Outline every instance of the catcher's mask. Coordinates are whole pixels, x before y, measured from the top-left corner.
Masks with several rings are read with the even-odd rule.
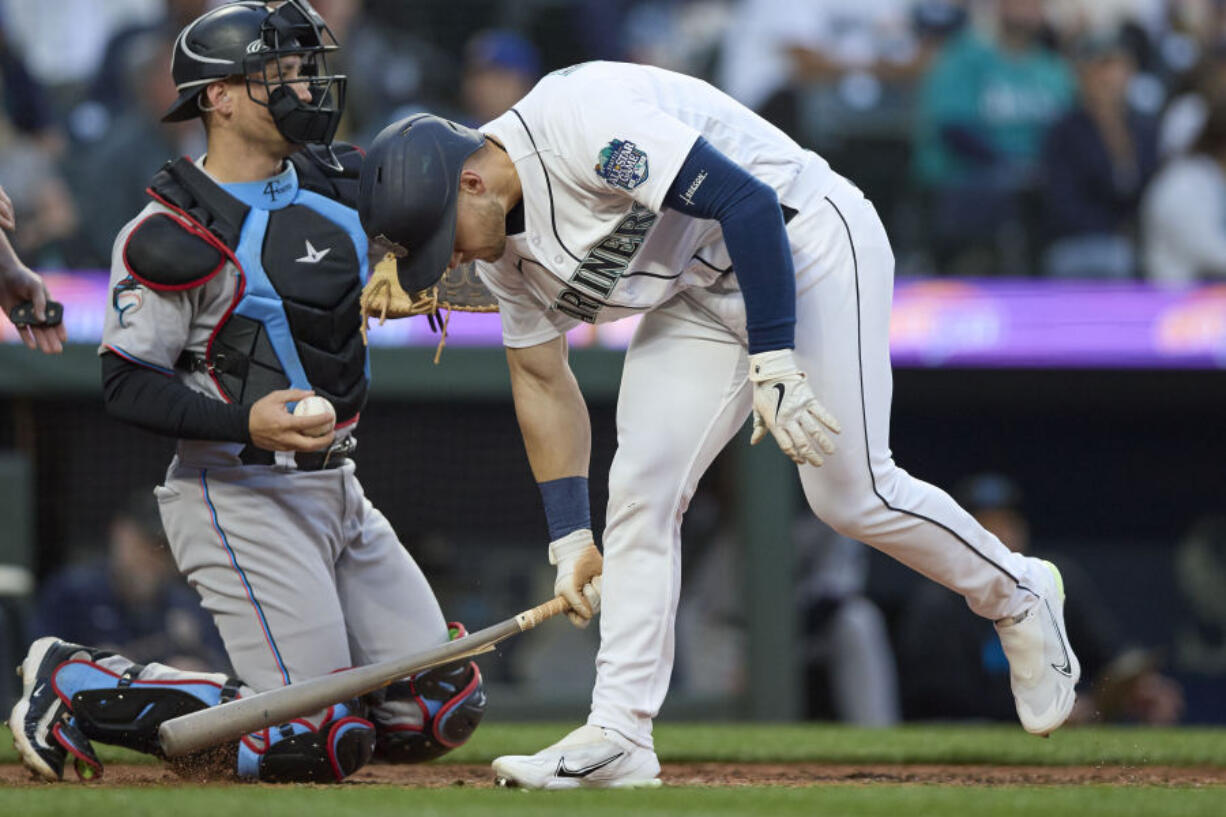
[[[272,11],[262,2],[246,0],[220,6],[196,19],[180,32],[173,49],[171,71],[180,95],[162,119],[167,122],[184,121],[201,115],[200,94],[208,84],[230,77],[243,77],[250,99],[268,108],[280,133],[292,144],[331,144],[344,110],[346,76],[328,72],[327,55],[340,48],[329,28],[307,0],[289,0]],[[291,56],[301,57],[302,65],[298,77],[283,81],[282,59]],[[310,102],[303,102],[290,86],[305,83],[310,91]],[[253,85],[263,85],[267,98],[261,101],[252,92]]]
[[[485,138],[480,132],[434,115],[417,114],[389,125],[375,138],[362,165],[357,209],[364,229],[374,245],[396,255],[398,279],[405,292],[414,293],[433,287],[445,273],[454,248],[460,175],[466,159],[484,144]]]

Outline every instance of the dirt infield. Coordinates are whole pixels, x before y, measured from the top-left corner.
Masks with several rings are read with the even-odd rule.
[[[738,787],[760,785],[792,786],[897,784],[986,785],[1066,785],[1090,783],[1117,786],[1165,785],[1186,787],[1226,786],[1226,767],[1113,766],[1045,766],[830,764],[753,764],[697,763],[664,765],[663,776],[666,785]],[[421,766],[367,766],[351,779],[351,784],[379,784],[426,788],[459,787],[488,788],[494,785],[489,765],[436,764]],[[165,767],[156,765],[109,765],[102,778],[86,785],[172,787],[198,782],[183,779]],[[4,765],[0,767],[0,787],[22,787],[48,785],[33,777],[20,765]],[[67,781],[80,786],[72,772],[66,770]],[[217,785],[240,785],[229,781],[212,781]]]

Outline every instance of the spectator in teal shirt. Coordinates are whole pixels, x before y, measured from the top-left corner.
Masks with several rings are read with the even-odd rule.
[[[1025,229],[1024,195],[1035,188],[1043,141],[1049,127],[1067,110],[1075,95],[1075,80],[1067,63],[1044,44],[1044,20],[1041,0],[996,0],[995,32],[969,28],[942,51],[923,83],[919,104],[916,162],[917,180],[933,195],[934,236],[939,263],[948,264],[974,243],[985,243],[1001,260],[1018,258],[1018,247],[1002,247],[1007,237]],[[974,271],[1016,271],[999,267]]]

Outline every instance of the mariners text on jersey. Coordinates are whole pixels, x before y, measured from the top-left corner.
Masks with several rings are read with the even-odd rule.
[[[608,298],[640,248],[646,235],[657,218],[657,214],[635,202],[630,212],[607,237],[595,245],[579,265],[570,280],[576,286],[581,287],[602,298]]]

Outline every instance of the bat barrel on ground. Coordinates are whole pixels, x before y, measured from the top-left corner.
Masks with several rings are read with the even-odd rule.
[[[164,754],[172,759],[237,739],[246,734],[312,714],[334,704],[372,692],[410,675],[492,651],[495,645],[509,637],[534,627],[570,608],[564,598],[558,597],[499,623],[433,649],[312,679],[256,694],[168,720],[159,727],[159,741]]]

